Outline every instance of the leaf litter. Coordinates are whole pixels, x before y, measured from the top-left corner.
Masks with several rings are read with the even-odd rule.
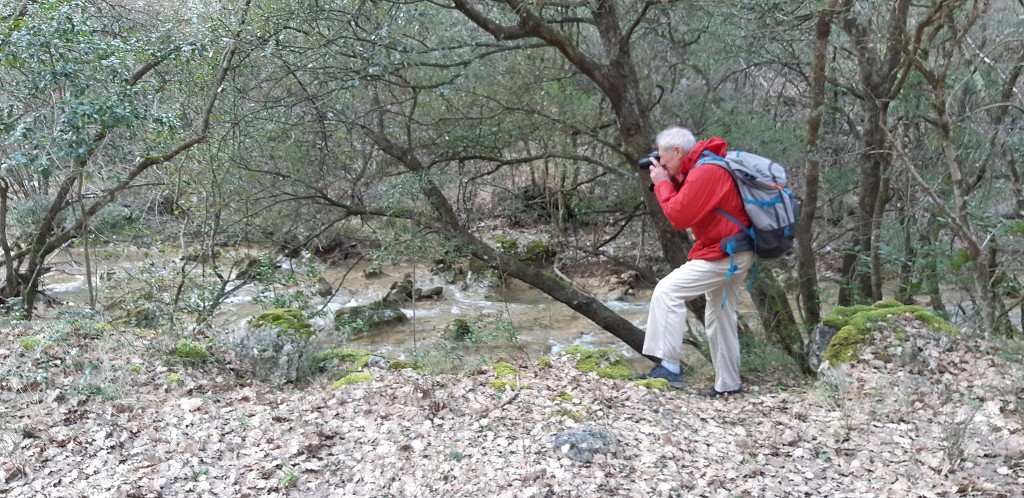
[[[371,370],[373,381],[329,389],[335,378],[316,378],[308,384],[276,386],[234,380],[209,368],[180,371],[181,383],[167,383],[168,370],[158,362],[120,377],[117,390],[77,391],[73,373],[51,366],[47,377],[32,378],[41,360],[18,346],[9,330],[0,341],[4,378],[0,383],[0,493],[9,496],[99,496],[122,497],[209,496],[528,496],[722,496],[781,497],[804,496],[1022,496],[1024,485],[1024,379],[1020,363],[1008,363],[976,342],[933,334],[908,316],[874,329],[875,338],[853,363],[824,371],[816,383],[789,389],[748,387],[748,395],[711,400],[694,395],[694,389],[661,392],[575,370],[573,357],[554,355],[549,364],[520,363],[518,382],[500,391],[488,385],[496,374],[490,366],[459,374],[418,374],[411,370]],[[595,453],[589,463],[576,462],[554,445],[558,434],[577,427],[606,431],[616,439],[615,451]],[[105,369],[123,369],[146,362],[126,355],[107,355]]]

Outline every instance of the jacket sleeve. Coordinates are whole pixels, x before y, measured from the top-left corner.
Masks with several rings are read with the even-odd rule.
[[[733,181],[730,174],[723,168],[715,165],[707,164],[692,169],[687,176],[681,189],[677,190],[671,182],[667,181],[659,182],[655,187],[655,192],[664,213],[669,222],[678,230],[682,230],[690,228],[721,204],[723,197],[732,189]]]

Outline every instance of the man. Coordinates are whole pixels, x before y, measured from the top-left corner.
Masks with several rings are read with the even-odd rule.
[[[750,223],[737,187],[729,171],[715,164],[697,165],[705,151],[720,157],[726,156],[727,143],[716,137],[698,143],[688,129],[673,127],[662,131],[656,139],[660,159],[652,158],[650,172],[655,194],[667,219],[677,230],[691,229],[695,242],[688,255],[688,261],[658,282],[652,295],[643,353],[661,360],[644,378],[664,378],[672,388],[683,388],[683,377],[680,367],[687,312],[686,301],[701,295],[706,295],[705,325],[715,376],[714,386],[705,395],[710,397],[741,393],[740,358],[736,316],[736,303],[746,273],[754,259],[739,226],[721,212],[722,211],[749,228]],[[734,250],[731,256],[726,250]]]

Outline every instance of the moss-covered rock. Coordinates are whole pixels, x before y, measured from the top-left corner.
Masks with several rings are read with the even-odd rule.
[[[343,377],[334,383],[330,388],[334,390],[346,385],[373,381],[372,375],[366,372],[360,372],[351,373]]]
[[[628,364],[620,352],[610,349],[593,349],[578,345],[574,345],[563,350],[565,354],[577,356],[579,358],[575,365],[577,369],[583,372],[596,372],[601,378],[616,379],[628,379],[633,376]]]
[[[277,328],[281,334],[299,337],[309,338],[314,335],[314,330],[312,325],[309,321],[305,319],[301,310],[293,308],[278,308],[265,311],[256,316],[251,319],[250,324],[253,328],[261,328],[267,326],[271,326]]]
[[[202,363],[210,360],[212,355],[203,343],[198,342],[185,338],[177,340],[175,347],[175,356],[181,359]]]
[[[959,335],[960,331],[955,327],[925,308],[914,305],[904,305],[894,301],[883,301],[873,306],[862,305],[838,308],[832,312],[823,320],[823,324],[838,330],[829,343],[822,356],[822,363],[832,366],[837,366],[857,359],[862,345],[871,337],[871,324],[887,322],[900,315],[909,314],[933,331],[950,335]]]
[[[409,318],[401,310],[397,303],[375,302],[369,304],[338,309],[334,317],[335,326],[339,328],[356,322],[360,323],[363,329],[368,330],[385,325],[403,322]]]

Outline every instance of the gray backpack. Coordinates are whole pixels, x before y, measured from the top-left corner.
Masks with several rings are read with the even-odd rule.
[[[787,187],[787,177],[783,166],[769,159],[747,152],[728,152],[724,158],[705,151],[697,164],[715,164],[724,168],[732,174],[740,193],[746,213],[752,222],[748,229],[732,216],[720,209],[716,209],[744,231],[723,241],[723,250],[729,254],[752,249],[757,257],[764,259],[778,258],[790,252],[793,246],[795,234],[795,224],[799,218],[800,202]]]

